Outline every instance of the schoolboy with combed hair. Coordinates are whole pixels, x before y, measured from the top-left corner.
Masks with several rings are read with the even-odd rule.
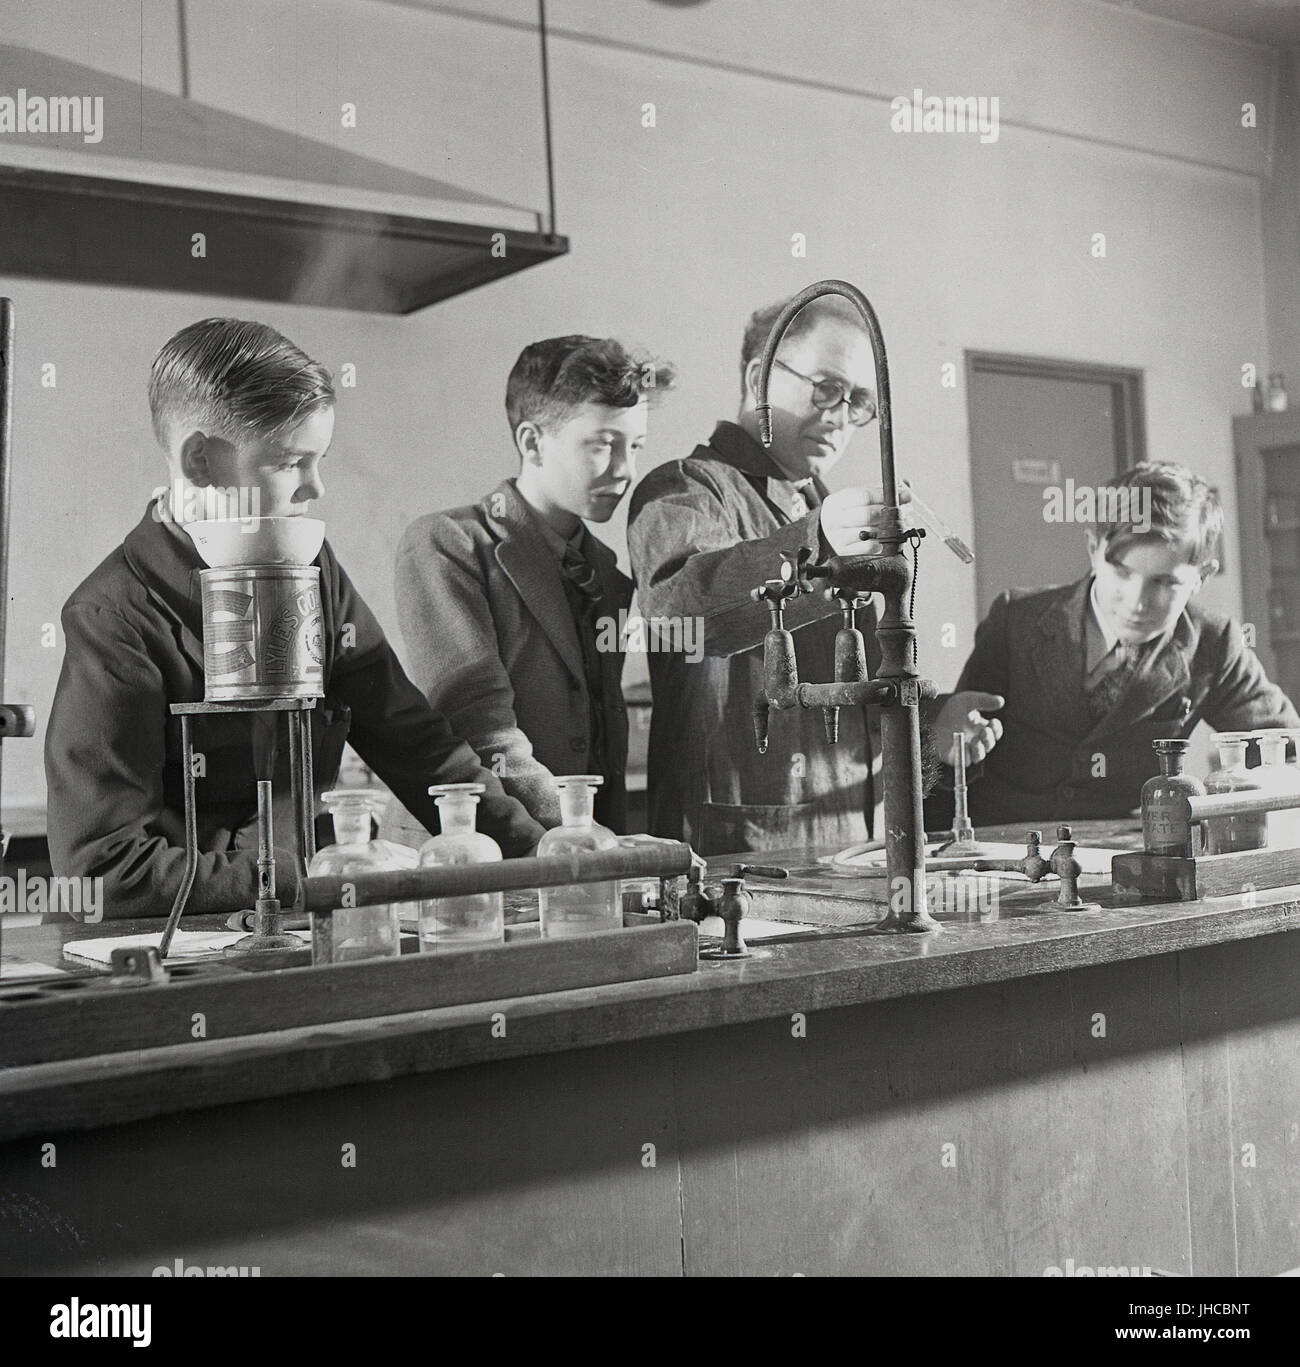
[[[201,428],[234,433],[273,435],[296,424],[314,410],[336,403],[331,374],[276,330],[255,321],[209,318],[183,328],[161,347],[151,367],[148,394],[155,436],[164,453],[170,449],[172,429],[177,422],[197,423]]]
[[[1183,466],[1167,462],[1141,462],[1109,483],[1115,495],[1104,499],[1100,490],[1097,497],[1099,518],[1093,528],[1098,541],[1105,543],[1107,554],[1135,536],[1151,535],[1184,549],[1188,563],[1203,568],[1206,580],[1219,570],[1221,562],[1224,515],[1217,493],[1202,477]],[[1109,509],[1124,514],[1120,518],[1101,517],[1103,500]]]
[[[1139,805],[1142,785],[1157,769],[1153,740],[1188,737],[1201,720],[1220,730],[1249,730],[1300,726],[1293,702],[1271,683],[1237,623],[1192,602],[1206,580],[1219,570],[1224,515],[1217,496],[1203,478],[1179,464],[1144,461],[1094,493],[1100,518],[1084,531],[1091,573],[1069,586],[1043,589],[1014,589],[997,597],[980,627],[957,688],[982,688],[1004,695],[1003,736],[972,777],[969,792],[971,820],[985,825],[1126,816]],[[951,825],[951,810],[938,795],[927,802],[927,829]]]
[[[626,823],[627,716],[620,685],[624,656],[620,641],[631,598],[631,582],[618,570],[615,554],[588,531],[584,523],[607,523],[631,485],[646,437],[649,402],[672,385],[673,367],[633,353],[617,340],[574,334],[545,339],[523,348],[507,379],[505,407],[520,470],[475,504],[420,517],[404,533],[396,560],[396,598],[413,677],[537,821],[551,828],[561,820],[555,776],[590,772],[605,780],[597,794],[596,819],[621,833]],[[410,839],[396,821],[387,833]]]
[[[567,419],[576,410],[590,403],[612,408],[631,408],[659,391],[671,388],[675,376],[672,366],[632,355],[619,341],[575,334],[540,341],[523,348],[507,379],[505,406],[512,437],[526,420],[544,428]]]
[[[158,351],[148,384],[153,426],[171,475],[125,540],[73,593],[63,608],[65,655],[49,721],[45,748],[51,860],[58,875],[103,878],[106,917],[165,916],[171,909],[185,865],[180,726],[170,706],[205,698],[200,576],[204,564],[182,526],[212,512],[211,493],[225,490],[239,509],[261,517],[302,517],[324,492],[320,469],[333,437],[335,395],[328,371],[275,330],[257,322],[212,317],[181,330]],[[314,794],[333,784],[347,740],[431,833],[440,827],[427,787],[438,782],[482,782],[486,788],[478,820],[510,856],[531,851],[542,832],[408,680],[377,622],[325,542],[314,563],[320,567],[324,695],[310,712]],[[277,800],[274,827],[283,842],[294,828],[286,741],[243,714],[193,716],[193,747],[204,763],[196,785],[199,864],[188,907],[193,914],[249,908],[257,896],[256,782],[272,776]],[[287,906],[296,900],[304,871],[294,850],[276,848],[277,892]]]

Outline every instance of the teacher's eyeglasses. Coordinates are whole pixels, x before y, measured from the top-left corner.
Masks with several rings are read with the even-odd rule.
[[[842,403],[847,403],[847,414],[849,422],[856,426],[865,426],[877,416],[877,405],[869,391],[863,389],[847,390],[843,383],[834,379],[816,380],[799,372],[777,358],[774,364],[812,386],[812,403],[818,410],[827,411],[835,409]]]

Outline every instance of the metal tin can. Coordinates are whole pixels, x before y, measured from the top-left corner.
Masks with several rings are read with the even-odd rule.
[[[247,566],[203,570],[201,580],[206,702],[229,702],[323,696],[323,619],[320,591],[320,569],[315,566]]]

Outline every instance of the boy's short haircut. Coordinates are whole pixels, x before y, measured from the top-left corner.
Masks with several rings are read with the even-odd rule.
[[[1105,512],[1100,490],[1095,531],[1108,561],[1135,537],[1152,536],[1186,549],[1188,563],[1199,566],[1211,561],[1221,562],[1224,515],[1217,493],[1203,478],[1181,465],[1168,462],[1142,462],[1129,469],[1112,482]]]
[[[807,334],[820,324],[831,319],[846,322],[868,336],[866,326],[856,307],[846,299],[837,295],[824,295],[815,299],[803,307],[790,323],[782,337],[782,345]],[[790,300],[786,298],[757,310],[750,316],[743,335],[740,368],[742,384],[742,399],[746,396],[745,374],[751,361],[761,356],[768,338],[777,319]]]
[[[165,343],[153,361],[149,383],[149,399],[155,435],[165,451],[177,421],[193,422],[205,430],[230,437],[273,436],[297,425],[318,409],[336,402],[330,372],[276,330],[258,322],[226,318],[208,318],[183,328]]]
[[[531,421],[543,429],[566,421],[575,409],[589,403],[610,407],[630,407],[672,386],[676,373],[671,365],[635,355],[615,339],[570,335],[538,341],[524,348],[512,368],[507,385],[505,407],[513,435],[523,421]]]

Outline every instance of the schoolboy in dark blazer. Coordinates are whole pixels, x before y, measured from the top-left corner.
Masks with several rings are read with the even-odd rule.
[[[970,815],[976,825],[1124,816],[1139,805],[1142,784],[1158,769],[1151,741],[1189,736],[1201,719],[1220,731],[1300,726],[1292,702],[1270,681],[1237,624],[1190,601],[1220,564],[1223,515],[1217,497],[1204,480],[1178,464],[1142,463],[1115,481],[1117,519],[1099,523],[1085,533],[1092,572],[1072,585],[1035,590],[1017,589],[998,596],[981,626],[957,687],[1001,694],[1003,734],[970,781]],[[937,793],[927,802],[927,830],[951,826],[951,796]]]
[[[47,730],[45,753],[51,859],[57,875],[104,878],[105,917],[160,916],[169,913],[185,866],[180,727],[168,704],[201,700],[205,692],[199,554],[177,521],[197,518],[207,495],[223,491],[261,516],[300,516],[323,491],[319,467],[332,438],[334,394],[328,372],[269,326],[229,319],[209,319],[182,330],[161,349],[149,382],[155,432],[167,456],[172,478],[122,544],[76,589],[62,611],[66,650]],[[486,787],[478,821],[511,856],[529,852],[543,833],[406,677],[380,627],[326,543],[320,551],[324,696],[311,712],[315,792],[333,785],[346,739],[433,833],[440,823],[426,787],[439,782],[482,782]],[[286,728],[273,743],[242,714],[195,717],[194,745],[205,766],[196,786],[200,862],[189,906],[194,913],[240,910],[256,898],[256,781],[273,774],[277,796],[276,831],[285,847],[291,830]],[[290,848],[276,849],[278,896],[291,905],[303,870]]]
[[[613,340],[574,335],[538,341],[523,350],[509,376],[505,408],[522,468],[476,504],[423,516],[406,529],[397,553],[396,600],[412,676],[512,795],[545,827],[561,821],[555,775],[593,772],[605,780],[597,795],[596,819],[621,834],[626,824],[625,773],[628,723],[620,684],[624,659],[621,642],[632,594],[632,582],[617,569],[616,557],[583,524],[607,522],[631,485],[646,435],[649,397],[671,385],[672,369],[643,362]],[[385,831],[403,837],[400,813]]]

